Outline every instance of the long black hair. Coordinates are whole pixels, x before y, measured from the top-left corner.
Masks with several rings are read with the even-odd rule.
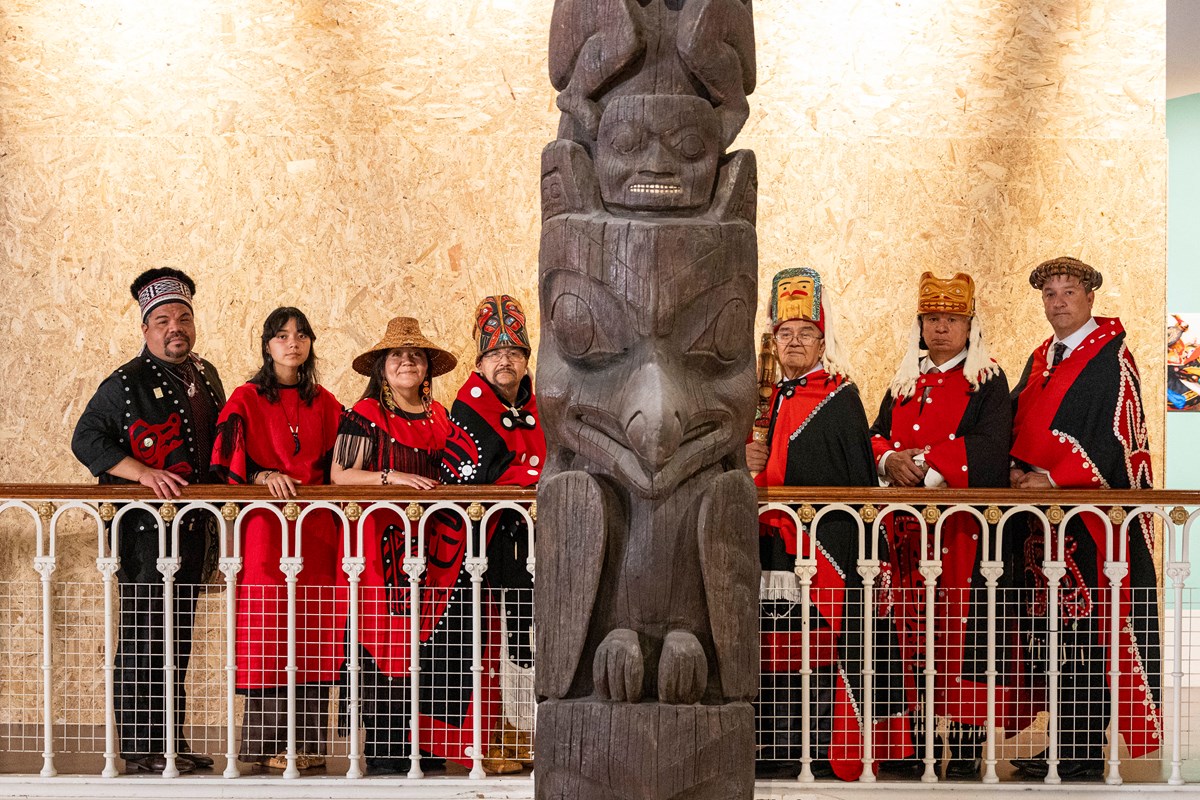
[[[269,349],[269,343],[291,320],[295,320],[297,331],[308,335],[311,344],[309,356],[298,370],[298,389],[301,400],[310,405],[317,396],[319,388],[319,378],[316,366],[317,356],[315,350],[315,342],[317,338],[305,314],[296,307],[279,307],[270,313],[264,322],[261,338],[261,354],[263,358],[263,364],[249,382],[255,385],[259,393],[273,403],[279,400],[279,384]]]

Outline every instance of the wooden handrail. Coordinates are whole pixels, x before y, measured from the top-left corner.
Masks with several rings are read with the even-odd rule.
[[[967,503],[973,505],[1010,505],[1027,503],[1037,505],[1113,505],[1200,506],[1200,490],[1123,490],[905,489],[848,487],[772,487],[758,490],[759,502],[872,504],[880,508],[893,502],[913,505]],[[361,486],[325,486],[299,487],[297,500],[417,501],[421,502],[487,500],[533,501],[537,490],[506,486],[471,485],[439,487],[425,492],[403,487]],[[102,499],[114,501],[133,500],[157,500],[150,491],[140,485],[54,484],[0,484],[0,500],[57,500]],[[185,488],[177,503],[199,500],[225,500],[244,501],[273,499],[265,487],[213,484],[195,484]]]

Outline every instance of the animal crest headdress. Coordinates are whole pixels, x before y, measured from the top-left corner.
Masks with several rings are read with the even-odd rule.
[[[836,324],[831,313],[831,302],[820,275],[816,270],[806,267],[781,269],[773,278],[770,302],[771,327],[773,331],[788,320],[806,320],[815,324],[824,334],[825,350],[822,360],[826,371],[831,374],[849,375],[848,362],[835,335]]]
[[[473,336],[478,345],[478,355],[481,356],[491,350],[503,347],[518,347],[530,352],[531,348],[528,336],[525,313],[517,300],[507,294],[486,296],[476,308]]]
[[[921,333],[921,317],[925,314],[958,314],[971,317],[966,359],[963,366],[965,376],[973,390],[1000,371],[998,364],[992,360],[984,335],[982,322],[975,313],[975,288],[973,279],[967,273],[959,272],[950,278],[939,278],[927,271],[922,274],[919,282],[917,312],[912,324],[907,351],[890,385],[893,398],[907,397],[913,393],[920,373],[920,360],[924,350]]]

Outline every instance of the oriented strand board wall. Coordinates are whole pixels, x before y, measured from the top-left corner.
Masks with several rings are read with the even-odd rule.
[[[537,325],[538,154],[557,128],[554,96],[546,76],[546,43],[552,0],[294,0],[3,0],[0,20],[0,481],[87,481],[68,449],[72,425],[99,380],[140,346],[136,309],[125,287],[143,267],[177,265],[198,279],[199,350],[220,367],[230,390],[254,369],[260,320],[277,304],[307,308],[318,331],[325,383],[348,403],[364,385],[348,363],[377,339],[390,315],[415,314],[431,336],[471,361],[470,315],[479,296],[501,290],[519,296]],[[759,231],[764,301],[771,273],[784,265],[820,268],[836,293],[868,406],[878,403],[901,352],[921,270],[973,272],[995,354],[1014,381],[1029,350],[1050,332],[1026,276],[1036,261],[1075,253],[1105,272],[1097,311],[1123,316],[1143,371],[1158,471],[1163,463],[1162,363],[1165,272],[1164,6],[1161,0],[904,0],[760,0],[756,11],[760,78],[740,146],[756,149],[760,171]],[[31,545],[9,513],[2,519],[0,580],[32,580]],[[56,582],[96,581],[90,537],[67,538]],[[17,613],[4,629],[25,643],[7,656],[23,675],[37,675],[32,613]],[[447,403],[469,363],[435,389]]]
[[[318,331],[325,381],[343,401],[351,402],[363,386],[348,362],[379,336],[388,317],[404,312],[421,318],[429,335],[471,360],[470,315],[478,296],[503,289],[522,297],[536,326],[538,152],[554,133],[557,116],[544,64],[551,0],[353,1],[193,0],[146,4],[121,0],[6,0],[0,14],[4,58],[0,63],[0,281],[0,481],[79,481],[88,477],[68,452],[70,428],[100,378],[139,347],[136,310],[125,288],[136,271],[156,264],[183,267],[199,280],[200,351],[220,366],[231,389],[253,370],[260,319],[278,303],[308,308]],[[740,145],[756,149],[760,166],[760,246],[764,287],[776,267],[807,264],[823,271],[838,295],[867,401],[876,404],[900,353],[919,272],[973,271],[997,357],[1015,379],[1030,348],[1048,333],[1036,295],[1023,281],[1033,263],[1060,253],[1078,254],[1106,272],[1097,311],[1123,315],[1144,370],[1159,470],[1163,443],[1161,355],[1165,265],[1164,12],[1162,0],[1043,0],[1027,3],[862,0],[789,0],[757,4],[759,85]],[[436,390],[448,402],[466,364]]]
[[[0,196],[3,202],[0,319],[0,481],[86,479],[67,449],[70,428],[97,381],[139,346],[136,311],[124,287],[140,268],[165,264],[187,268],[199,281],[200,350],[219,365],[231,389],[254,367],[258,324],[276,303],[298,304],[312,312],[327,384],[348,403],[362,387],[347,365],[396,312],[417,315],[433,337],[470,360],[470,313],[478,296],[502,289],[522,297],[536,325],[537,153],[554,132],[556,115],[544,63],[551,0],[384,3],[250,0],[178,0],[169,4],[8,0],[0,17],[6,56],[0,68]],[[759,87],[740,145],[756,149],[761,170],[760,243],[764,289],[774,268],[805,263],[824,271],[838,295],[868,403],[877,402],[898,357],[919,272],[969,269],[977,278],[997,357],[1015,378],[1029,349],[1049,331],[1024,277],[1035,262],[1060,253],[1078,254],[1108,277],[1097,310],[1124,316],[1145,373],[1155,447],[1162,449],[1161,322],[1165,275],[1164,11],[1161,0],[1044,0],[1032,3],[811,0],[758,4]],[[467,365],[437,388],[447,401]]]

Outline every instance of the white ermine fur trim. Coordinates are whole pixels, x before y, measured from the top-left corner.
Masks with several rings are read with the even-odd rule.
[[[822,306],[825,317],[824,324],[825,349],[822,359],[826,371],[832,375],[841,375],[849,379],[849,360],[843,351],[835,334],[837,317],[832,308],[830,293],[825,291],[822,298]]]
[[[990,352],[983,334],[983,326],[979,316],[974,316],[971,321],[971,329],[969,334],[967,355],[964,364],[964,373],[973,391],[999,372],[999,365],[991,359]],[[912,395],[920,374],[920,360],[925,351],[920,349],[921,325],[919,316],[914,319],[909,338],[909,344],[904,357],[889,387],[893,398],[897,399]]]
[[[973,390],[977,390],[980,385],[1000,372],[1000,366],[990,357],[990,351],[984,337],[983,326],[981,319],[977,316],[972,319],[967,355],[964,365],[964,373]]]

